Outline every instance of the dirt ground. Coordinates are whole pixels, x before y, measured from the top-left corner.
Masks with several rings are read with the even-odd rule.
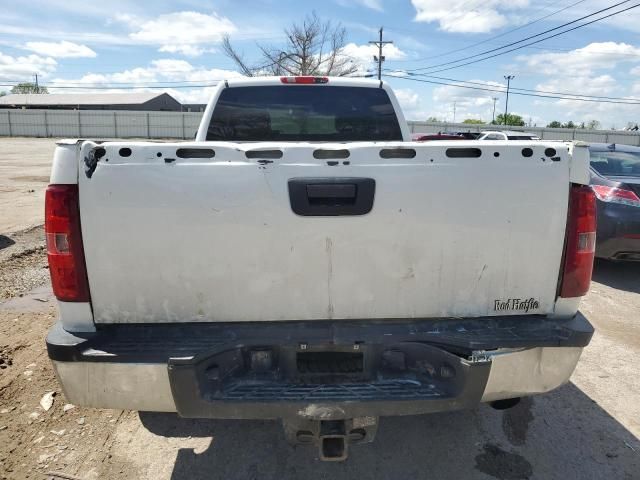
[[[42,224],[44,213],[44,192],[49,180],[51,165],[51,161],[55,147],[55,141],[50,139],[28,138],[11,138],[1,137],[0,142],[0,235],[19,231]],[[0,237],[0,247],[2,244],[2,237]]]
[[[42,227],[37,227],[42,210],[42,185],[31,195],[27,183],[12,178],[30,175],[46,175],[38,169],[49,164],[51,140],[13,139],[9,148],[0,140],[0,328],[0,478],[5,479],[228,479],[307,478],[360,479],[459,478],[482,479],[640,479],[640,265],[597,262],[592,287],[581,308],[597,330],[569,384],[549,394],[526,399],[512,410],[496,411],[485,405],[469,411],[420,416],[382,419],[374,444],[353,447],[347,463],[321,463],[314,447],[289,447],[278,422],[189,420],[170,414],[88,409],[68,404],[55,379],[43,345],[47,329],[55,322],[56,310],[48,281]],[[42,145],[42,149],[30,146],[31,155],[23,155],[18,143]],[[53,404],[47,411],[39,402],[51,391]],[[16,164],[23,161],[26,167],[18,174]],[[18,152],[8,161],[7,152]],[[4,203],[16,200],[16,208]]]

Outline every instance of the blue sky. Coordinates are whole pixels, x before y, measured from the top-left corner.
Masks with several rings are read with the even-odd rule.
[[[348,32],[346,52],[358,62],[362,72],[373,71],[372,51],[367,42],[376,38],[379,26],[384,25],[386,38],[395,42],[385,48],[385,68],[396,77],[389,78],[409,119],[423,120],[430,116],[452,121],[455,102],[457,121],[467,118],[492,119],[493,97],[498,97],[497,114],[504,109],[504,75],[515,75],[512,87],[536,91],[576,93],[582,95],[640,98],[640,8],[558,37],[495,58],[440,72],[435,71],[458,64],[434,67],[510,43],[617,3],[598,0],[447,0],[328,0],[312,2],[277,0],[197,0],[141,2],[122,0],[95,2],[72,0],[35,0],[13,4],[12,8],[0,10],[0,84],[31,80],[35,72],[51,92],[70,92],[52,86],[93,87],[116,91],[125,87],[162,86],[164,81],[196,86],[236,75],[233,63],[222,53],[219,43],[225,32],[250,61],[260,58],[256,43],[275,45],[283,43],[282,29],[314,10],[321,18],[343,23]],[[596,119],[605,127],[623,128],[628,122],[640,122],[640,105],[583,102],[515,95],[510,96],[510,112],[518,113],[533,124],[542,125],[552,120],[581,122]],[[406,71],[424,67],[430,76],[410,78],[454,84],[432,76],[474,83],[465,84],[498,92],[424,83],[407,79]],[[182,102],[206,102],[210,88],[166,88]],[[527,22],[567,9],[528,26]],[[636,4],[632,1],[612,11]]]

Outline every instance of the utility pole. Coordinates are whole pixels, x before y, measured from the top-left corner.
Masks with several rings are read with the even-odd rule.
[[[513,75],[504,76],[504,77],[507,81],[506,99],[505,106],[504,124],[507,125],[508,109],[509,90],[510,88],[510,81],[516,77]]]
[[[380,27],[379,34],[379,41],[369,41],[368,44],[375,44],[378,48],[378,55],[373,57],[378,64],[378,80],[381,80],[382,63],[385,61],[385,57],[382,54],[382,50],[384,45],[393,43],[393,41],[383,41],[383,27]]]
[[[40,93],[39,89],[38,78],[38,73],[34,74],[35,78],[35,93]]]
[[[458,102],[454,101],[453,106],[453,123],[457,122],[456,121],[456,103]]]
[[[495,117],[496,103],[498,99],[498,97],[494,97],[492,98],[493,102],[493,109],[492,120],[492,124],[495,124]]]

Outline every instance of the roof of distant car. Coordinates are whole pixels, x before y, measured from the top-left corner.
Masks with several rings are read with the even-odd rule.
[[[525,136],[529,137],[534,136],[539,136],[535,133],[530,133],[522,131],[517,131],[507,130],[503,131],[497,130],[484,130],[480,133],[483,134],[504,134],[508,136]]]
[[[635,153],[636,152],[640,152],[640,147],[622,144],[600,143],[589,143],[589,149],[595,151],[616,151],[631,152]]]
[[[440,140],[463,140],[466,139],[462,136],[454,134],[439,133],[435,134],[427,133],[412,133],[412,141]]]

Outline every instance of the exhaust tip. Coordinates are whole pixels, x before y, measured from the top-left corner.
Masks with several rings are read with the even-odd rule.
[[[506,410],[515,407],[521,401],[521,397],[513,397],[515,398],[504,399],[493,401],[489,403],[491,407],[497,410]]]

